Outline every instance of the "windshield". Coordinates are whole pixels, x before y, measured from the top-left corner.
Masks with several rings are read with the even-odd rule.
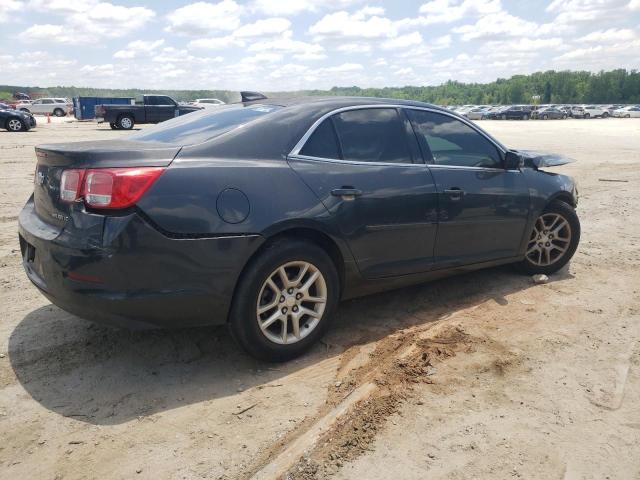
[[[246,106],[239,104],[238,105],[222,106],[220,108],[201,110],[178,117],[146,129],[129,137],[131,140],[157,142],[184,145],[191,145],[207,141],[231,130],[282,108],[276,105],[254,105]]]

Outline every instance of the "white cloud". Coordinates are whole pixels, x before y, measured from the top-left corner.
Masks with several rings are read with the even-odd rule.
[[[263,52],[267,51],[276,52],[295,54],[301,55],[320,54],[324,53],[324,49],[320,44],[309,43],[292,39],[287,37],[279,38],[278,39],[261,41],[254,43],[248,47],[248,51],[257,52]]]
[[[279,15],[288,16],[296,15],[303,12],[316,12],[320,10],[346,8],[362,2],[362,0],[254,0],[251,6],[252,10],[269,15]]]
[[[628,3],[628,8],[633,11],[640,11],[640,0],[630,0],[629,5]]]
[[[397,28],[390,19],[376,15],[371,16],[366,8],[351,14],[346,11],[341,11],[326,15],[320,20],[309,28],[309,33],[319,39],[324,38],[389,38],[397,35]]]
[[[225,49],[235,47],[244,47],[245,42],[231,35],[222,37],[203,38],[190,41],[188,45],[191,48],[198,48],[216,50]]]
[[[616,42],[627,40],[632,40],[637,37],[637,33],[630,29],[621,29],[609,28],[611,29],[594,31],[580,38],[579,41],[586,42],[596,42],[605,43]]]
[[[240,26],[240,17],[243,12],[243,8],[233,0],[223,0],[219,3],[199,2],[186,5],[175,10],[167,15],[168,25],[166,31],[180,34],[197,36],[214,32],[225,32],[232,31]]]
[[[354,43],[346,43],[339,45],[336,49],[337,51],[349,54],[357,54],[368,53],[373,49],[369,44],[353,42]]]
[[[484,15],[492,13],[497,13],[501,11],[501,4],[500,0],[465,0],[461,1],[449,0],[433,0],[423,4],[418,11],[424,16],[423,21],[424,24],[446,23],[452,23],[471,15]]]
[[[35,0],[30,6],[35,7],[39,6],[45,11],[50,11],[55,14],[63,14],[63,24],[34,24],[26,30],[22,38],[28,41],[42,41],[58,43],[92,43],[97,39],[122,37],[143,26],[155,17],[155,12],[145,7],[126,7],[96,0],[80,0],[73,2]]]
[[[412,33],[403,35],[384,41],[381,45],[383,49],[388,50],[392,50],[397,49],[414,47],[423,44],[423,38],[421,34],[417,32]]]
[[[130,42],[125,49],[117,51],[113,56],[118,59],[132,59],[140,56],[147,57],[151,55],[155,50],[164,44],[164,40],[161,39],[156,41],[148,41],[138,40]]]
[[[491,37],[516,36],[521,36],[523,31],[528,33],[526,34],[535,36],[541,34],[538,30],[539,26],[537,23],[525,20],[519,17],[514,16],[506,12],[502,12],[489,14],[479,18],[475,24],[464,25],[453,29],[455,33],[461,34],[463,40],[467,41],[482,38]]]
[[[20,10],[22,4],[16,0],[0,0],[0,23],[9,22],[12,12],[16,12]]]
[[[28,28],[23,33],[23,37],[26,41],[33,42],[40,42],[38,41],[61,43],[83,43],[81,38],[76,39],[74,34],[66,27],[62,25],[44,24],[35,24]]]
[[[258,37],[281,34],[288,31],[291,25],[289,20],[282,18],[267,18],[265,19],[261,19],[251,24],[246,24],[234,31],[234,36],[239,38]]]

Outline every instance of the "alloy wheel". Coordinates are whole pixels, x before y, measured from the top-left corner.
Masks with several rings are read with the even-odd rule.
[[[327,285],[324,277],[319,269],[311,263],[304,261],[293,261],[280,266],[269,275],[261,287],[256,306],[257,321],[262,332],[270,341],[279,344],[290,344],[297,343],[308,335],[317,327],[321,320],[327,304]]]
[[[547,213],[541,215],[536,221],[528,243],[526,257],[532,264],[540,266],[548,266],[553,264],[560,260],[565,254],[569,248],[572,234],[570,224],[562,215],[555,213]]]
[[[18,131],[22,130],[22,124],[20,120],[15,119],[11,119],[8,123],[9,130],[14,131]]]
[[[120,121],[120,126],[124,129],[128,129],[132,128],[132,120],[128,117],[123,117]]]

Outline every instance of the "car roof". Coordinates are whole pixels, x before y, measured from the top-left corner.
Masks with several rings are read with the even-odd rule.
[[[296,97],[277,97],[245,102],[245,104],[273,104],[285,107],[309,105],[313,109],[319,107],[325,107],[329,110],[350,106],[373,105],[397,105],[423,107],[428,107],[443,111],[449,111],[446,109],[432,104],[411,100],[383,98],[379,97],[330,96],[300,96]]]

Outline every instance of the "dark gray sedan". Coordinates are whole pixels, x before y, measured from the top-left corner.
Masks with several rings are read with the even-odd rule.
[[[19,239],[26,275],[55,305],[85,318],[131,327],[135,325],[171,327],[226,324],[240,345],[257,358],[284,360],[302,354],[326,332],[338,301],[482,268],[512,263],[525,272],[551,274],[564,266],[577,250],[581,226],[575,211],[578,199],[574,181],[568,176],[546,172],[544,168],[565,162],[557,156],[510,150],[469,120],[448,110],[419,102],[372,98],[329,98],[262,99],[195,112],[116,140],[38,146],[34,192],[19,216]]]

